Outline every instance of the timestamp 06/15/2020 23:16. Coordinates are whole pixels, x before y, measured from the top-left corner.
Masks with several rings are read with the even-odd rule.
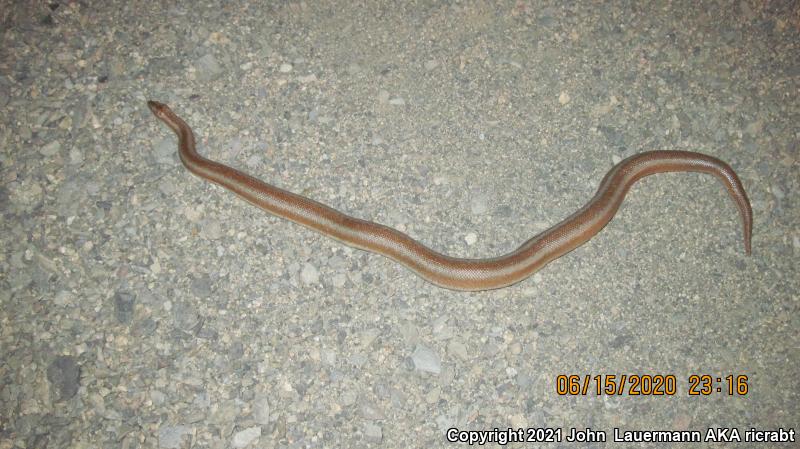
[[[606,374],[591,375],[562,374],[555,377],[555,391],[559,396],[614,395],[643,396],[673,396],[679,393],[677,375],[669,374],[642,375],[636,374],[624,374],[620,375]],[[716,376],[708,374],[692,374],[687,377],[687,386],[686,391],[689,396],[709,396],[715,394],[722,394],[743,396],[748,394],[750,390],[748,376],[730,374],[723,376]]]

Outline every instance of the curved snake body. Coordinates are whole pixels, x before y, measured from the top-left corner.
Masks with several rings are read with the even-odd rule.
[[[450,257],[429,248],[396,229],[350,216],[309,198],[278,188],[230,167],[203,157],[196,151],[194,135],[190,127],[167,106],[151,100],[148,105],[152,112],[178,135],[180,160],[189,170],[200,177],[222,186],[263,210],[307,227],[351,246],[385,256],[398,262],[433,284],[454,290],[475,291],[501,288],[525,279],[551,261],[585,243],[601,230],[614,216],[632,185],[643,177],[662,172],[698,172],[710,174],[721,180],[738,208],[743,224],[745,252],[749,255],[751,250],[752,210],[743,186],[733,169],[723,161],[705,154],[682,151],[654,151],[637,154],[620,162],[606,174],[593,198],[580,209],[567,218],[523,243],[519,248],[507,254],[492,258],[472,259]]]

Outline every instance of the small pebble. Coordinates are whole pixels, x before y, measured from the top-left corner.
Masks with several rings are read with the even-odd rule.
[[[441,371],[441,363],[439,358],[434,351],[427,347],[422,345],[418,345],[411,357],[413,363],[415,368],[420,371],[429,372],[435,374],[439,374]]]
[[[376,424],[372,423],[366,423],[364,427],[364,434],[367,440],[371,442],[378,443],[382,442],[382,428]]]
[[[67,400],[73,397],[77,393],[79,386],[80,368],[73,357],[67,356],[60,356],[55,358],[47,368],[47,378],[53,387],[58,396],[58,400]]]
[[[319,272],[315,266],[309,263],[305,263],[302,268],[300,274],[301,280],[306,284],[315,284],[319,282]]]
[[[234,434],[231,444],[233,448],[243,448],[249,445],[258,439],[261,435],[262,430],[260,426],[255,426],[240,431]]]
[[[161,426],[158,431],[158,447],[162,449],[180,449],[184,447],[184,442],[190,440],[192,428],[187,426]]]
[[[473,232],[469,232],[464,238],[464,239],[468,246],[471,246],[477,242],[477,235]]]
[[[53,141],[40,148],[40,153],[45,156],[53,156],[59,152],[61,147],[61,143],[57,141]]]

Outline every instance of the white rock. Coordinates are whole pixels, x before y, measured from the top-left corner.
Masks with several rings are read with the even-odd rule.
[[[256,426],[245,429],[234,434],[232,441],[232,446],[235,448],[243,448],[247,446],[256,440],[261,436],[261,426]]]
[[[441,363],[439,357],[434,351],[427,347],[422,345],[418,345],[411,357],[415,367],[418,370],[438,374],[441,372]]]
[[[301,280],[306,284],[315,284],[319,282],[319,272],[316,267],[309,263],[305,263],[302,268],[300,274]]]
[[[477,235],[473,232],[469,232],[464,238],[465,242],[470,246],[471,246],[477,242]]]

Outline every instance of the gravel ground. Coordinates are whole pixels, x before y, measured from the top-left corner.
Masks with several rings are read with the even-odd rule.
[[[1,2],[0,231],[0,448],[208,448],[469,447],[446,441],[447,430],[560,428],[561,443],[514,443],[507,447],[587,447],[565,441],[571,428],[605,430],[610,441],[588,447],[633,447],[611,441],[613,429],[636,430],[776,429],[797,428],[800,411],[800,275],[799,271],[800,7],[795,1],[643,2],[455,2],[210,2],[81,1]],[[397,227],[438,250],[465,258],[500,255],[570,214],[588,200],[611,165],[630,154],[653,149],[695,150],[715,155],[734,166],[749,193],[755,218],[752,258],[744,255],[738,213],[721,185],[708,175],[668,174],[647,178],[634,188],[616,218],[595,239],[515,286],[490,292],[462,293],[436,288],[387,259],[350,248],[265,213],[189,173],[177,160],[175,136],[145,107],[148,98],[168,103],[195,128],[201,153],[360,217]],[[556,394],[561,375],[674,375],[677,391],[668,395],[622,395]],[[706,396],[690,396],[690,375],[747,376],[747,394],[728,396],[724,379]]]

